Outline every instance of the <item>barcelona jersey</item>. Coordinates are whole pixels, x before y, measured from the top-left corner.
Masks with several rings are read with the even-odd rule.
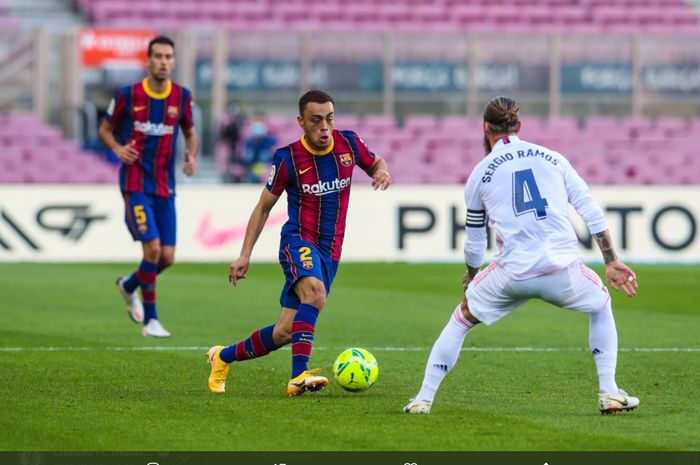
[[[286,190],[288,199],[288,220],[281,232],[283,243],[298,239],[305,240],[317,245],[321,253],[329,255],[332,260],[339,260],[345,231],[346,219],[353,169],[356,165],[367,172],[375,162],[375,156],[354,132],[333,130],[331,147],[321,152],[315,151],[309,147],[304,138],[276,151],[273,158],[273,164],[266,187],[274,195],[279,196]]]
[[[110,103],[107,113],[109,123],[115,127],[115,138],[122,145],[130,144],[139,154],[139,158],[130,165],[122,164],[120,171],[120,184],[122,192],[138,192],[165,197],[173,195],[175,191],[175,147],[180,126],[184,129],[193,128],[192,107],[192,95],[190,90],[168,80],[167,89],[161,93],[157,93],[150,89],[146,79],[140,82],[120,89]]]

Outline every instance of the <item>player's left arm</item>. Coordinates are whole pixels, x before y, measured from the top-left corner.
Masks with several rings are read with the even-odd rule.
[[[369,170],[367,170],[367,174],[372,178],[372,186],[374,190],[378,189],[385,190],[391,185],[392,179],[388,169],[388,165],[384,159],[379,156],[375,156],[375,161]]]
[[[194,126],[183,130],[183,134],[185,141],[185,159],[183,167],[183,172],[188,176],[194,175],[196,170],[196,158],[199,146],[199,143]]]
[[[192,110],[194,105],[193,97],[189,89],[184,89],[185,95],[185,99],[182,110],[182,115],[180,120],[180,124],[182,128],[185,141],[185,158],[183,168],[183,172],[188,176],[194,175],[196,170],[196,158],[199,146],[199,142],[195,130]]]
[[[364,141],[355,132],[349,132],[350,136],[354,139],[354,145],[356,148],[356,163],[361,168],[372,178],[372,187],[376,190],[378,189],[385,190],[391,185],[392,181],[387,162],[382,157],[372,153]]]
[[[584,220],[588,228],[589,232],[596,242],[603,256],[606,277],[610,285],[616,290],[622,289],[628,296],[633,297],[636,293],[638,286],[635,273],[626,265],[618,259],[603,211],[593,197],[588,186],[572,166],[567,162],[564,166],[564,178],[569,201],[574,207],[577,212]]]

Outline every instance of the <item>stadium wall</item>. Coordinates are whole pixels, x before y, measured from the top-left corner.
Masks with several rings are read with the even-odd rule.
[[[4,185],[0,188],[0,262],[53,262],[138,261],[141,249],[132,242],[124,222],[123,202],[120,193],[112,186],[46,186]],[[465,215],[462,186],[395,186],[385,192],[375,192],[361,180],[353,187],[343,259],[355,261],[462,261],[463,226]],[[700,187],[605,187],[601,186],[591,189],[606,212],[616,245],[623,260],[695,263],[700,262],[700,239],[698,233]],[[260,194],[260,186],[236,186],[214,187],[184,186],[178,190],[178,260],[191,262],[230,261],[237,257],[244,236],[247,219]],[[286,219],[286,201],[282,197],[273,210],[253,254],[253,261],[276,261],[280,228]],[[582,223],[573,214],[583,257],[589,261],[600,261],[600,255]]]

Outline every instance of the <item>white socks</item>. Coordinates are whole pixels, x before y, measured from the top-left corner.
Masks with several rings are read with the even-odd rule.
[[[590,314],[589,338],[589,342],[599,377],[599,389],[601,393],[617,394],[618,390],[615,380],[615,372],[617,359],[618,343],[616,328],[610,304],[608,301],[606,308],[596,313]]]
[[[458,305],[447,324],[434,344],[427,363],[424,378],[421,389],[415,399],[418,401],[426,401],[432,403],[435,396],[436,392],[445,376],[454,366],[459,356],[465,336],[475,326],[465,318],[461,312],[460,304]]]
[[[457,362],[466,335],[475,326],[462,315],[460,306],[458,305],[433,346],[426,367],[423,381],[420,391],[414,400],[432,403],[439,387],[444,378]],[[615,381],[615,373],[617,361],[618,341],[615,323],[609,301],[606,308],[590,315],[589,342],[599,377],[599,389],[601,393],[616,394],[619,389]]]

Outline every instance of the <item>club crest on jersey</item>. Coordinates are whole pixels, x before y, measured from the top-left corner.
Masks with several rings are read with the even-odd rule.
[[[341,165],[345,167],[348,167],[352,165],[352,155],[349,153],[344,153],[338,155]]]
[[[146,224],[142,224],[138,226],[139,233],[144,234],[148,232],[148,227]]]
[[[179,110],[177,106],[168,106],[167,109],[167,113],[168,117],[173,118],[177,118],[178,114],[179,114]]]
[[[307,260],[302,262],[302,266],[303,268],[308,270],[313,268],[313,263],[311,260]]]

